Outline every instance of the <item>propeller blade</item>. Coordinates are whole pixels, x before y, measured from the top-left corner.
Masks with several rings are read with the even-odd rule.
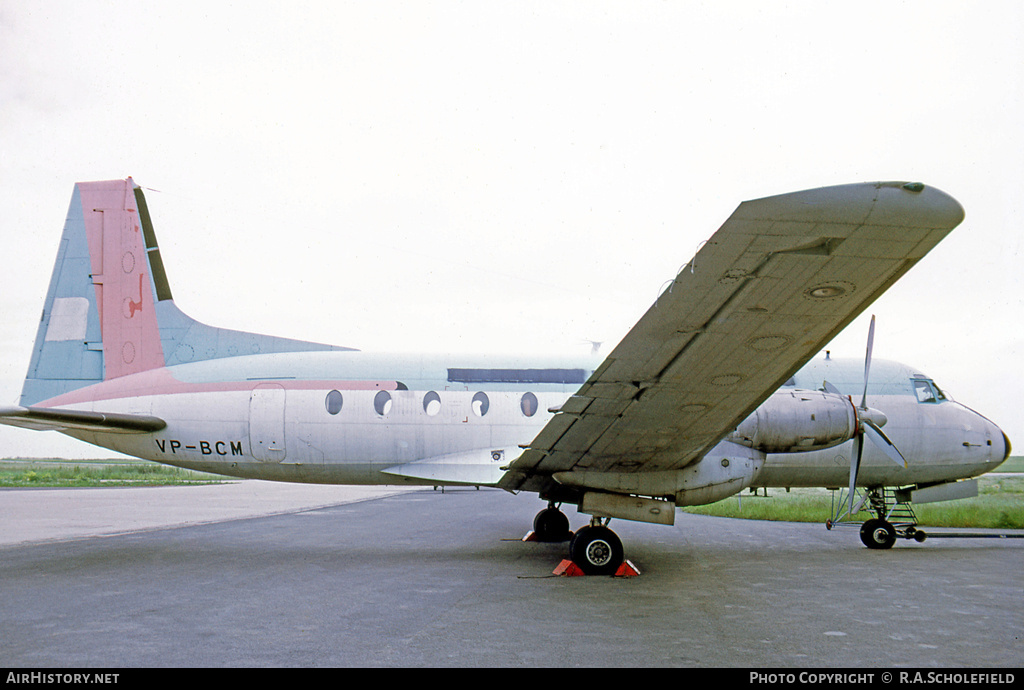
[[[896,463],[907,468],[907,462],[898,449],[882,431],[877,423],[871,419],[872,415],[884,425],[886,417],[877,410],[869,410],[866,403],[872,355],[876,316],[872,315],[869,327],[866,350],[864,374],[864,387],[859,410],[863,412],[857,415],[858,429],[854,437],[854,448],[851,460],[849,492],[849,514],[853,516],[856,484],[863,453],[865,435],[885,454]],[[826,381],[824,385],[826,391],[831,392],[834,387]],[[863,501],[858,506],[858,510],[863,505]]]
[[[898,449],[877,425],[869,420],[866,419],[862,420],[864,433],[870,438],[875,445],[897,464],[901,465],[905,468],[908,467],[907,461]]]
[[[869,378],[869,374],[872,355],[875,324],[875,316],[872,315],[869,328],[866,352],[864,378],[864,388],[860,407],[863,409],[866,408],[866,397]]]
[[[854,450],[852,454],[851,461],[849,492],[849,513],[852,517],[854,503],[856,482],[862,457],[863,443],[863,433],[858,433],[854,439]]]

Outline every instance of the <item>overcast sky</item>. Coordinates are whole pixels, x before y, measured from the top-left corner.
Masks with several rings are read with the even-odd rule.
[[[1021,407],[1024,295],[1022,240],[1024,177],[1024,4],[1018,2],[442,2],[120,2],[0,0],[0,254],[8,261],[0,292],[0,403],[17,403],[74,182],[132,177],[146,192],[176,303],[204,323],[376,350],[586,353],[595,339],[608,351],[742,200],[826,185],[889,179],[923,181],[955,196],[966,209],[966,221],[869,310],[878,316],[874,356],[906,362],[928,373],[954,397],[993,419],[1024,450]],[[56,435],[2,427],[0,456],[106,457],[108,453]],[[863,357],[867,314],[829,346],[835,356]]]

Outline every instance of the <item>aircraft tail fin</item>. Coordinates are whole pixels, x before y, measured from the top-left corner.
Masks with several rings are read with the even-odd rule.
[[[77,183],[74,189],[21,397],[21,405],[29,406],[99,382],[170,365],[247,354],[277,352],[351,349],[206,326],[187,316],[175,306],[142,189],[130,177],[125,180]]]

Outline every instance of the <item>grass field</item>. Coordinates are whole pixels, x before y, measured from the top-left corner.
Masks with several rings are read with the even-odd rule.
[[[2,459],[0,463],[0,487],[56,487],[145,486],[217,483],[226,480],[222,476],[195,472],[142,460],[87,460],[75,461],[56,459]]]

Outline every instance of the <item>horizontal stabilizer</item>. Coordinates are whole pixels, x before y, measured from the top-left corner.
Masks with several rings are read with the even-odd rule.
[[[504,450],[487,449],[432,457],[382,470],[385,474],[443,484],[482,485],[492,486],[497,484],[506,471],[502,468],[507,464]]]
[[[0,407],[0,423],[37,430],[54,430],[58,431],[73,430],[98,431],[120,433],[149,433],[164,429],[167,425],[165,421],[154,416],[72,410],[49,408],[12,406],[14,407]]]

